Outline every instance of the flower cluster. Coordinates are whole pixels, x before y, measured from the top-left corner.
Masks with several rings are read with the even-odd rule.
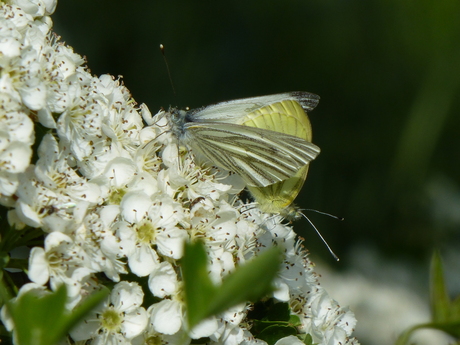
[[[182,282],[178,260],[182,258],[184,241],[200,239],[206,244],[212,281],[218,283],[238,265],[256,256],[266,248],[277,245],[284,249],[284,263],[275,283],[274,299],[289,304],[292,313],[300,318],[299,334],[310,334],[315,344],[358,344],[350,337],[356,320],[348,309],[340,307],[319,285],[313,267],[291,227],[282,224],[280,217],[265,214],[244,204],[237,196],[244,186],[236,176],[196,163],[190,152],[181,149],[168,127],[167,112],[161,111],[153,117],[145,105],[137,106],[126,87],[110,76],[93,77],[86,70],[83,59],[51,33],[52,22],[49,16],[57,6],[54,0],[17,0],[0,6],[0,203],[8,209],[8,223],[17,230],[39,227],[44,233],[44,245],[30,250],[28,276],[31,282],[23,286],[20,291],[55,289],[64,283],[67,287],[68,298],[67,307],[70,311],[107,282],[115,283],[109,298],[68,335],[74,340],[95,344],[188,344],[194,339],[208,337],[211,344],[265,344],[252,336],[247,316],[250,305],[241,305],[208,319],[190,331],[186,324]],[[133,275],[147,282],[148,291],[136,282],[125,279]],[[6,313],[2,313],[2,320],[10,331],[14,326]],[[278,344],[301,342],[296,337],[285,337]],[[35,136],[39,140],[36,161],[32,161]],[[49,131],[39,137],[37,128]]]

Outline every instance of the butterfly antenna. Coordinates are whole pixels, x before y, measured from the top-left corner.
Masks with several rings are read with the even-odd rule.
[[[163,56],[164,61],[167,69],[168,75],[170,82],[174,95],[175,96],[177,96],[176,93],[173,81],[171,75],[169,65],[166,58],[165,53],[165,48],[163,44],[160,44],[160,50]]]
[[[341,217],[328,213],[316,210],[317,209],[303,209],[303,211],[309,211],[324,215],[336,219],[340,221],[343,221],[344,219],[345,218]]]
[[[312,226],[328,249],[329,251],[336,261],[338,261],[340,260],[338,256],[333,252],[331,248],[328,244],[327,242],[316,227],[306,215],[302,213],[300,213],[310,224]],[[322,213],[321,211],[320,213]]]

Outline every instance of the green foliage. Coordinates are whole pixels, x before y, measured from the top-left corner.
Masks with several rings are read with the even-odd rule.
[[[280,255],[280,249],[275,247],[268,250],[244,265],[239,267],[232,273],[227,276],[220,286],[215,286],[208,275],[207,263],[208,261],[205,249],[202,243],[198,242],[185,245],[185,253],[182,262],[182,271],[185,289],[185,298],[187,309],[189,327],[192,328],[201,321],[211,316],[224,311],[235,305],[249,301],[254,301],[273,291],[271,284],[277,273],[281,262]]]
[[[280,339],[292,335],[297,336],[298,332],[296,327],[300,325],[300,319],[295,315],[291,315],[288,303],[276,303],[271,298],[267,301],[258,303],[254,306],[254,310],[250,314],[250,318],[254,319],[253,326],[251,329],[251,333],[256,337],[265,341],[270,345],[275,344]],[[307,340],[306,344],[312,344]]]
[[[448,295],[444,275],[442,261],[439,253],[435,252],[432,257],[430,272],[430,291],[431,299],[432,321],[430,322],[414,326],[402,333],[398,339],[395,345],[403,345],[408,344],[410,338],[413,332],[418,329],[427,328],[435,329],[443,331],[456,338],[460,338],[460,295],[452,301]]]
[[[63,285],[54,292],[39,295],[37,291],[31,290],[18,297],[15,301],[11,301],[7,303],[8,310],[11,315],[15,326],[16,344],[21,345],[52,345],[63,339],[70,329],[74,326],[88,313],[107,296],[108,290],[102,290],[95,293],[89,297],[79,306],[70,313],[65,309],[66,297],[66,287]]]

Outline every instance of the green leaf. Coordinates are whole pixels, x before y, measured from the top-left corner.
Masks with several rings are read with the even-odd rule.
[[[106,299],[110,292],[107,288],[98,291],[93,293],[85,299],[82,303],[72,310],[72,313],[63,319],[63,328],[65,329],[65,333],[67,333],[83,319],[87,315],[103,301]]]
[[[207,266],[208,261],[204,245],[199,242],[194,243],[185,244],[184,256],[182,260],[182,273],[184,282],[185,298],[187,309],[189,327],[192,328],[201,321],[211,316],[224,311],[238,304],[250,301],[254,301],[272,291],[271,283],[278,271],[281,260],[281,251],[277,248],[271,248],[244,265],[237,268],[233,273],[228,275],[219,287],[214,285],[208,275]]]
[[[299,326],[301,325],[301,321],[299,316],[295,315],[290,315],[289,323],[294,326]]]
[[[432,257],[430,271],[430,291],[432,315],[432,322],[416,325],[403,332],[398,338],[396,345],[404,345],[408,343],[413,333],[418,329],[429,328],[443,331],[456,338],[460,338],[460,298],[456,298],[452,303],[448,295],[444,277],[442,261],[439,253],[435,251]]]
[[[313,340],[311,335],[310,334],[306,334],[303,340],[303,342],[307,345],[313,345]]]
[[[18,297],[15,302],[9,302],[8,307],[14,322],[19,345],[50,345],[55,344],[66,336],[70,329],[75,325],[93,308],[107,296],[108,291],[100,291],[92,295],[80,306],[72,313],[68,312],[65,307],[67,297],[65,285],[61,285],[55,292],[43,295],[39,295],[38,291],[31,290]]]
[[[287,326],[296,326],[300,324],[300,318],[295,315],[290,315],[290,308],[288,303],[281,302],[277,302],[273,298],[255,303],[247,318],[253,320],[253,324],[250,332],[256,337],[267,328],[274,325]]]
[[[279,303],[274,303],[269,309],[267,315],[267,319],[273,321],[284,321],[288,322],[289,321],[291,316],[290,313],[290,308],[288,303],[287,303],[277,302]]]
[[[450,311],[451,309],[451,314],[455,319],[460,320],[460,296],[457,296],[457,299],[456,297],[452,303],[451,301],[451,306]]]
[[[15,326],[18,342],[20,345],[45,344],[56,344],[65,334],[61,326],[62,318],[65,312],[66,290],[65,286],[61,286],[56,292],[42,296],[38,296],[36,291],[32,290],[23,294],[13,303],[9,304],[10,310]]]
[[[280,324],[276,325],[273,325],[266,328],[260,333],[257,335],[257,339],[258,338],[265,341],[270,345],[274,345],[279,339],[292,335],[296,336],[297,335],[297,331],[295,327],[288,326],[284,325],[278,325]]]
[[[278,272],[281,260],[281,252],[279,248],[273,247],[263,253],[242,266],[240,266],[231,274],[225,278],[218,292],[210,305],[210,311],[212,315],[224,311],[232,306],[249,301],[255,301],[265,295],[273,291],[272,282]]]
[[[449,307],[450,301],[445,284],[442,261],[439,252],[435,251],[432,257],[430,271],[430,293],[432,316],[433,321],[441,323],[449,319]]]
[[[207,270],[207,257],[204,245],[200,242],[193,243],[185,243],[184,256],[181,262],[182,264],[182,273],[184,282],[185,296],[185,301],[187,306],[188,322],[190,329],[202,320],[209,316],[209,303],[216,293],[216,288],[209,277]]]

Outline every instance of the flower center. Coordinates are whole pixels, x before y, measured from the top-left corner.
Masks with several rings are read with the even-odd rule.
[[[154,242],[156,236],[156,230],[154,226],[149,222],[144,222],[144,223],[137,227],[137,235],[139,242],[147,243],[151,243]]]
[[[145,345],[162,345],[163,343],[162,339],[160,337],[156,336],[151,336],[146,339],[145,340]]]
[[[111,205],[120,205],[122,199],[126,192],[124,189],[116,189],[114,190],[113,190],[108,198],[108,203]]]
[[[122,316],[114,310],[112,309],[107,309],[101,314],[102,322],[101,321],[102,327],[103,327],[109,331],[117,331],[120,329],[123,319],[122,321]]]

